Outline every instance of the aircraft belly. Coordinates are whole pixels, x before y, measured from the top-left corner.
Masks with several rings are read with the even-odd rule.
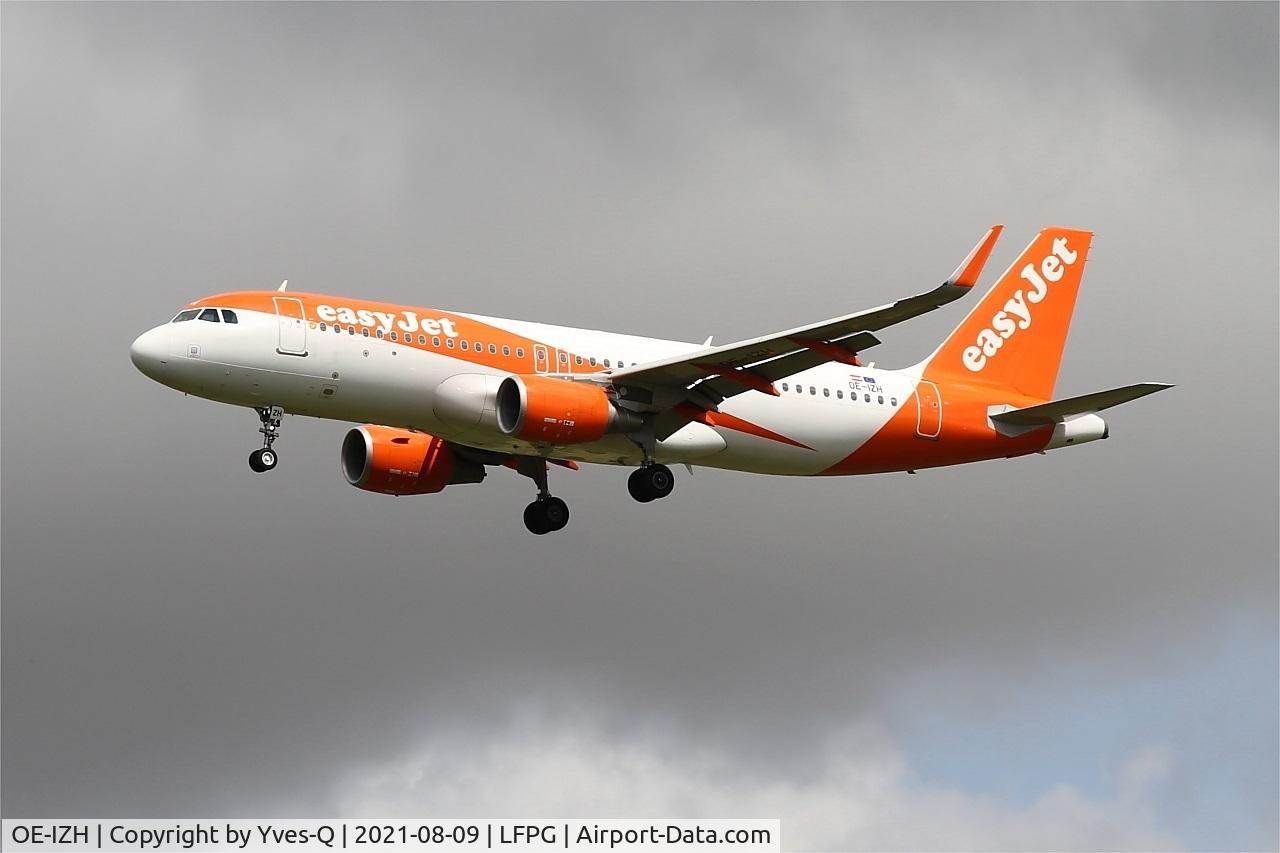
[[[759,395],[742,395],[723,406],[717,429],[727,442],[726,450],[705,463],[711,466],[756,473],[803,476],[818,474],[849,454],[881,426],[886,417],[852,405],[804,398],[778,398]]]

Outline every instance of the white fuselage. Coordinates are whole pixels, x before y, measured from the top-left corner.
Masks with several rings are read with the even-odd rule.
[[[453,376],[483,374],[499,379],[508,375],[541,373],[554,377],[607,376],[612,369],[698,351],[697,344],[465,314],[452,315],[546,345],[541,358],[530,348],[498,367],[470,359],[477,341],[468,341],[467,352],[447,337],[438,345],[405,344],[350,325],[335,327],[314,321],[289,324],[277,314],[237,307],[235,324],[195,321],[165,323],[142,336],[134,346],[134,360],[147,376],[184,392],[235,405],[258,407],[278,405],[291,414],[416,429],[457,443],[500,452],[633,466],[642,461],[639,446],[622,435],[607,435],[595,442],[547,447],[526,442],[485,427],[462,427],[438,416],[435,391]],[[755,431],[692,422],[658,444],[655,459],[761,473],[800,475],[819,474],[849,455],[884,426],[902,405],[916,406],[914,371],[891,371],[829,363],[796,374],[777,384],[780,396],[746,392],[723,401],[719,412],[749,424]],[[487,351],[492,341],[478,340]]]

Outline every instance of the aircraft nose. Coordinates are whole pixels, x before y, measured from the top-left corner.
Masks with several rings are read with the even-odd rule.
[[[165,325],[151,329],[136,338],[130,349],[131,360],[137,369],[150,378],[157,379],[170,357],[168,342],[169,327]]]

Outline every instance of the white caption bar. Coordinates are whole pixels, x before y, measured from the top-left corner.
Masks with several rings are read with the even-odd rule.
[[[398,819],[392,820],[200,819],[178,820],[35,820],[3,819],[3,849],[7,851],[249,851],[413,850],[418,851],[541,851],[564,850],[633,852],[638,851],[780,851],[780,820],[681,819],[625,820],[559,819],[555,820],[501,819],[460,820]]]

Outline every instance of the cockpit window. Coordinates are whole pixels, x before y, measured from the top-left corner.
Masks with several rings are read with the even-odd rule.
[[[205,308],[200,313],[198,319],[215,323],[220,322],[219,319],[217,310],[212,308]]]
[[[221,313],[223,322],[231,324],[238,324],[238,319],[236,314],[234,311],[227,309],[221,309]]]
[[[188,321],[193,319],[200,313],[199,309],[194,309],[190,310],[185,310],[176,315],[171,322],[175,323],[180,322]]]

